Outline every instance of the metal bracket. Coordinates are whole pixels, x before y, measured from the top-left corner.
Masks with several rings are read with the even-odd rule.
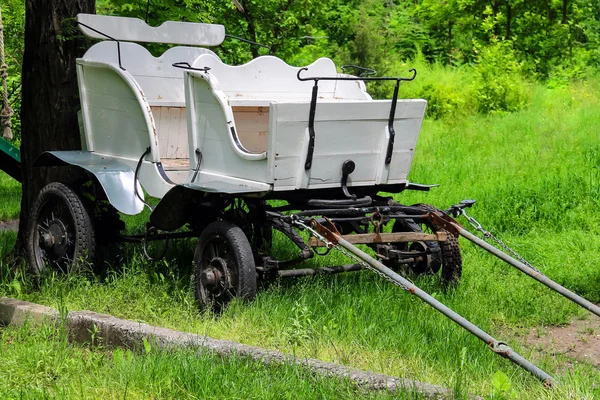
[[[202,159],[203,156],[200,150],[198,148],[195,150],[195,154],[197,159],[197,164],[192,177],[191,182],[194,182],[199,172]]]
[[[328,241],[330,245],[335,246],[337,245],[341,236],[340,232],[337,229],[333,223],[327,217],[326,220],[331,229],[329,229],[314,219],[311,220],[311,225],[314,230],[318,233],[324,237]]]
[[[346,160],[342,165],[342,177],[341,184],[343,192],[346,197],[351,199],[356,200],[357,196],[349,193],[347,186],[347,181],[349,176],[355,169],[355,165],[354,161],[350,160]]]
[[[120,69],[124,71],[126,70],[122,65],[121,52],[120,45],[120,41],[88,25],[78,21],[75,21],[76,24],[81,25],[103,36],[112,41],[116,42],[117,45],[118,61]]]
[[[173,67],[178,68],[189,70],[199,71],[203,72],[207,72],[211,69],[210,67],[198,68],[193,67],[188,63],[190,62],[177,62],[172,64]]]
[[[417,71],[413,68],[408,71],[414,73],[410,78],[396,77],[300,77],[302,72],[309,69],[305,67],[299,70],[296,78],[300,81],[314,80],[315,83],[313,87],[309,115],[309,143],[308,152],[305,164],[305,170],[309,170],[312,166],[312,160],[314,149],[315,132],[314,131],[314,122],[319,80],[338,81],[396,81],[390,112],[388,123],[389,138],[385,160],[385,164],[390,165],[393,151],[395,135],[393,124],[395,116],[399,86],[401,81],[411,81],[415,79]]]
[[[459,235],[459,230],[463,228],[460,224],[451,217],[445,213],[441,211],[433,211],[435,212],[430,212],[426,215],[426,219],[429,219],[434,226],[438,229],[445,229],[458,239]]]

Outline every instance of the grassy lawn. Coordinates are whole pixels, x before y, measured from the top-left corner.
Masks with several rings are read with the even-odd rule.
[[[16,181],[2,171],[0,171],[0,221],[5,221],[19,218],[21,191],[21,185]]]
[[[409,392],[393,394],[385,392],[367,392],[358,388],[348,380],[325,378],[314,375],[302,368],[290,365],[269,367],[257,362],[235,356],[224,358],[203,351],[159,351],[148,344],[143,353],[136,353],[119,349],[112,351],[99,347],[77,347],[68,344],[64,330],[53,325],[45,325],[40,328],[33,328],[27,325],[19,328],[0,328],[0,351],[2,363],[0,370],[0,399],[48,399],[52,398],[69,399],[184,399],[279,399],[290,398],[313,399],[385,399],[390,398],[413,399],[422,398],[418,394]]]
[[[590,364],[534,350],[521,344],[531,329],[568,323],[572,318],[591,318],[588,314],[536,282],[462,240],[464,269],[462,283],[454,290],[441,291],[437,277],[414,277],[415,283],[498,339],[504,339],[517,351],[563,383],[554,391],[546,391],[536,379],[486,349],[485,345],[413,297],[368,272],[284,281],[262,288],[253,304],[234,303],[220,318],[197,312],[189,276],[194,243],[191,239],[175,245],[164,262],[145,262],[139,250],[125,245],[118,254],[121,258],[105,275],[93,277],[50,277],[41,288],[35,289],[22,272],[8,273],[6,265],[1,269],[0,294],[55,306],[60,302],[73,310],[88,309],[149,323],[280,350],[451,387],[465,388],[468,392],[495,398],[600,398],[598,370]],[[600,302],[600,215],[597,211],[600,201],[600,118],[599,107],[600,80],[551,90],[538,86],[532,88],[533,103],[529,108],[513,114],[425,121],[410,177],[413,182],[442,184],[429,193],[405,192],[396,198],[404,204],[426,202],[444,208],[463,199],[473,198],[478,201],[471,214],[550,277],[594,302]],[[348,262],[336,254],[312,261],[310,265],[328,265]],[[7,232],[0,238],[0,252],[9,249],[16,235]],[[497,378],[499,371],[509,377],[510,389],[500,391]],[[295,252],[276,236],[276,251],[282,254]]]

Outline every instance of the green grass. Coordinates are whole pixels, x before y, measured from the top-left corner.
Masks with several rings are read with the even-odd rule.
[[[547,392],[535,378],[487,350],[485,345],[413,297],[368,272],[284,281],[262,289],[253,304],[234,303],[220,318],[197,312],[190,284],[193,241],[184,241],[171,251],[165,262],[144,262],[139,251],[125,246],[120,254],[122,258],[106,275],[94,277],[50,277],[38,291],[19,273],[5,274],[0,293],[55,306],[60,297],[70,310],[87,309],[220,338],[224,338],[451,387],[463,387],[471,393],[500,398],[492,377],[500,370],[507,375],[518,398],[592,398],[600,396],[597,371],[592,365],[525,347],[523,336],[534,327],[565,324],[573,317],[587,317],[586,313],[546,288],[462,240],[464,267],[463,281],[456,289],[443,292],[436,277],[414,278],[416,284],[499,339],[505,339],[517,351],[563,382],[558,391]],[[425,121],[410,177],[413,182],[442,184],[429,193],[407,192],[397,197],[404,204],[427,202],[443,208],[468,197],[479,200],[470,214],[552,278],[593,301],[600,302],[600,215],[597,211],[600,199],[599,79],[553,90],[537,86],[532,89],[532,103],[527,109],[512,114]],[[312,266],[348,262],[338,255],[312,261]],[[289,255],[296,251],[277,238],[276,252]],[[12,235],[0,241],[3,249],[9,248]]]
[[[16,181],[2,171],[0,171],[0,221],[3,221],[15,219],[19,217],[20,208],[21,188],[20,183]]]
[[[356,398],[373,399],[399,398],[404,399],[419,399],[420,395],[410,391],[393,394],[385,392],[369,392],[359,388],[347,379],[326,378],[315,375],[306,369],[294,365],[266,366],[261,363],[234,355],[226,358],[204,351],[169,351],[156,349],[148,342],[141,352],[118,349],[112,351],[99,346],[72,346],[67,341],[65,331],[60,326],[44,325],[39,328],[33,328],[27,324],[22,327],[0,328],[0,352],[2,363],[0,370],[0,398],[5,399],[101,399],[267,399],[352,399]]]

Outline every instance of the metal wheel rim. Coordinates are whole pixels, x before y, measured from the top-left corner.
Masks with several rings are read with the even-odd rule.
[[[196,261],[197,276],[196,285],[197,292],[203,303],[207,304],[213,301],[218,302],[235,297],[235,290],[237,282],[237,278],[236,263],[232,249],[227,239],[221,235],[215,234],[209,238],[201,249],[198,259]],[[224,278],[228,284],[228,288],[223,290],[215,296],[211,291],[202,284],[200,277],[205,270],[213,267],[213,263],[216,258],[222,259],[225,263],[226,267]]]
[[[36,227],[34,233],[34,252],[36,263],[41,271],[49,265],[62,272],[67,272],[64,267],[71,264],[74,260],[76,245],[75,221],[67,205],[63,200],[56,196],[52,196],[43,202],[35,221]],[[53,236],[54,242],[53,246],[48,244],[46,238],[47,235]],[[59,237],[61,233],[64,237]]]

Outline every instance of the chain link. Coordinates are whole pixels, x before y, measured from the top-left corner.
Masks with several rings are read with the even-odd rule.
[[[507,245],[501,240],[495,236],[489,231],[484,230],[481,224],[474,218],[468,215],[464,209],[459,210],[459,215],[463,215],[474,229],[482,233],[486,239],[491,239],[501,246],[508,252],[524,264],[535,271],[541,273],[538,269],[531,264],[519,254]]]
[[[357,256],[338,245],[333,244],[311,227],[305,224],[299,219],[293,217],[292,224],[296,225],[307,231],[318,240],[322,242],[326,245],[328,249],[334,249],[338,251],[342,254],[383,278],[387,281],[401,288],[406,291],[410,290],[408,287],[401,283],[388,276],[372,266],[365,261],[361,259]],[[403,278],[406,279],[410,282],[407,278]]]

